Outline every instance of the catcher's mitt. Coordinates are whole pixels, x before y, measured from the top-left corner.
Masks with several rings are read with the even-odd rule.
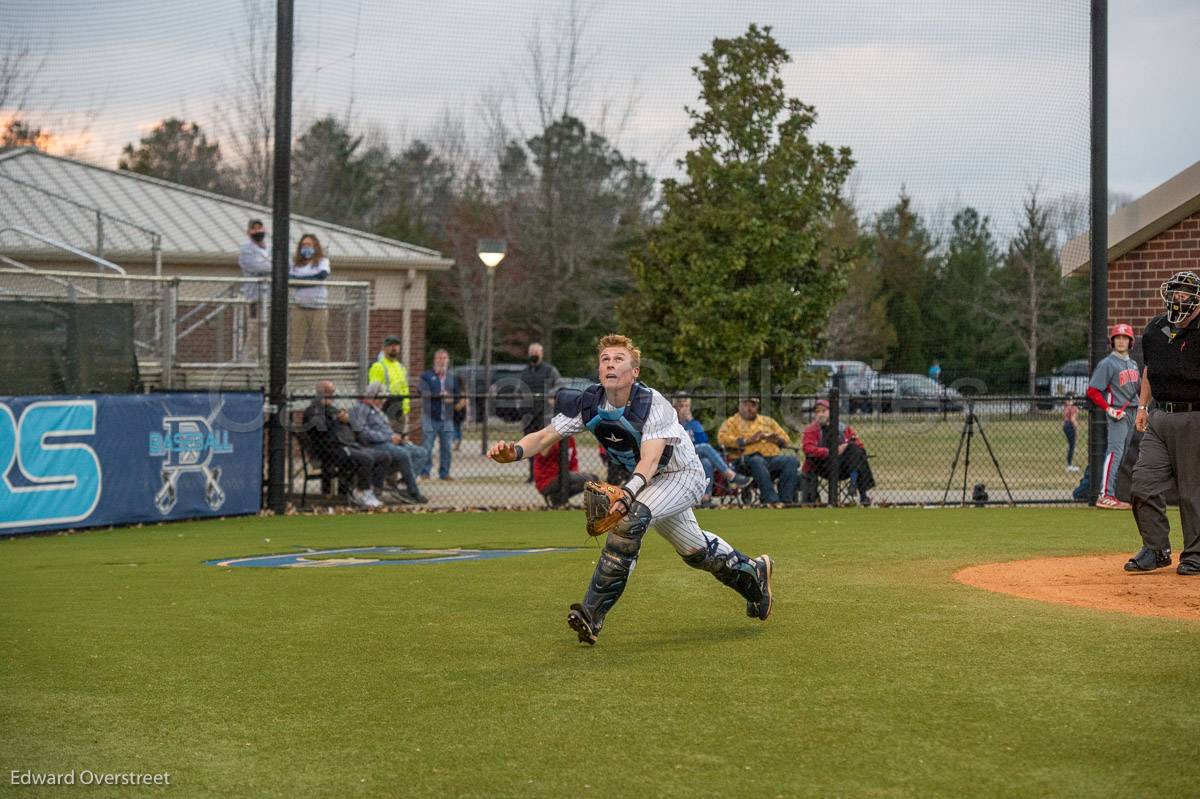
[[[616,526],[628,512],[632,498],[627,490],[619,486],[600,481],[588,481],[585,485],[583,494],[586,517],[586,528],[589,535],[597,536],[606,534]]]

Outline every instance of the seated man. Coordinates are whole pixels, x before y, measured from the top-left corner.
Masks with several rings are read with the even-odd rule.
[[[678,395],[673,402],[680,424],[688,432],[707,478],[707,487],[701,502],[702,506],[711,505],[715,476],[718,472],[723,475],[732,489],[738,491],[750,485],[752,481],[748,476],[740,474],[730,467],[719,452],[712,446],[700,422],[692,416],[690,396]]]
[[[393,432],[386,413],[382,410],[387,394],[387,388],[382,382],[373,382],[368,385],[364,397],[350,410],[350,425],[356,433],[358,442],[368,448],[384,452],[389,456],[389,475],[398,471],[406,487],[406,491],[394,490],[392,497],[403,503],[425,504],[429,500],[421,493],[417,483],[416,473],[425,464],[425,453],[423,449],[405,440],[404,435]]]
[[[753,477],[760,490],[763,503],[776,507],[795,503],[799,474],[799,464],[796,456],[781,453],[782,448],[790,444],[790,439],[784,429],[772,418],[758,414],[759,401],[754,396],[740,401],[738,414],[731,417],[722,424],[718,432],[718,441],[725,450],[738,453],[738,459],[734,463],[735,468],[743,465]],[[775,483],[778,479],[778,490]]]
[[[333,468],[350,478],[354,487],[350,493],[351,502],[361,507],[377,508],[384,505],[375,494],[372,487],[382,489],[390,461],[388,454],[359,445],[349,422],[349,412],[335,406],[335,385],[329,380],[317,382],[315,398],[303,413],[304,428],[308,433],[313,455],[324,464]]]
[[[868,506],[872,503],[867,491],[874,487],[875,483],[864,446],[851,426],[839,423],[836,437],[830,425],[830,406],[826,399],[817,399],[814,408],[814,421],[803,430],[802,444],[805,460],[802,469],[803,474],[811,476],[813,488],[811,496],[806,494],[805,501],[815,501],[815,482],[816,478],[831,479],[830,450],[836,445],[839,455],[839,480],[850,479],[859,494],[861,505]]]
[[[569,454],[568,469],[565,486],[560,483],[560,448],[563,442],[556,442],[546,451],[535,456],[532,460],[535,486],[541,495],[549,497],[555,505],[564,504],[568,498],[582,492],[586,482],[600,479],[595,474],[579,472],[579,467],[575,440],[573,436],[566,438]]]

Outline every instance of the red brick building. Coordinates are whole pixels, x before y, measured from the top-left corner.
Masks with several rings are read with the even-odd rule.
[[[1164,311],[1159,286],[1174,273],[1185,270],[1200,272],[1200,161],[1132,203],[1116,211],[1108,220],[1108,324],[1129,323],[1140,333],[1150,319]],[[1085,276],[1090,268],[1090,242],[1087,234],[1070,241],[1063,250],[1062,267],[1064,275]]]

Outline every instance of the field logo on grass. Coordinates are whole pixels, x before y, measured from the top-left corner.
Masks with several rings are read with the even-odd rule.
[[[161,472],[163,483],[156,493],[154,500],[159,512],[165,517],[177,503],[180,477],[194,472],[203,479],[204,497],[208,506],[215,511],[224,504],[226,496],[220,485],[221,468],[210,464],[214,454],[227,454],[233,451],[228,432],[215,428],[214,422],[224,405],[223,399],[208,417],[192,416],[164,416],[162,423],[164,433],[150,432],[148,450],[150,457],[163,457]]]
[[[32,525],[65,524],[85,519],[93,512],[100,500],[102,489],[102,472],[100,460],[94,448],[83,442],[61,443],[54,439],[96,436],[97,402],[89,400],[67,400],[63,401],[36,401],[26,406],[18,421],[8,404],[0,402],[0,529]]]
[[[205,565],[221,567],[302,568],[323,568],[353,566],[416,565],[502,558],[556,552],[571,551],[578,548],[549,547],[526,549],[414,549],[396,546],[378,546],[321,550],[309,549],[294,553],[242,557],[204,561]]]

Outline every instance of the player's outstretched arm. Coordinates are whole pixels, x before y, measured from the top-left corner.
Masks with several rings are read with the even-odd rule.
[[[530,458],[544,451],[562,438],[552,424],[527,435],[516,442],[499,441],[488,449],[487,457],[498,463],[508,463],[526,458]]]

